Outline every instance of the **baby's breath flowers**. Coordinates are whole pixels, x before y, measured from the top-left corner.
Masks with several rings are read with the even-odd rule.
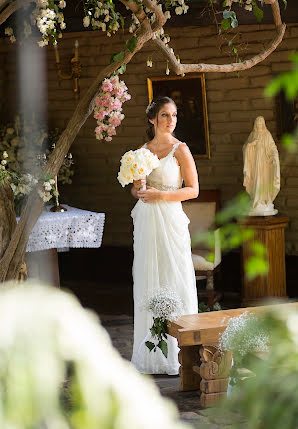
[[[150,311],[153,316],[153,324],[150,330],[152,338],[157,340],[157,344],[151,341],[146,341],[145,344],[148,349],[155,352],[157,347],[161,350],[164,356],[167,357],[168,353],[168,349],[166,340],[167,338],[167,321],[173,321],[179,318],[183,313],[183,305],[181,300],[175,292],[167,288],[164,288],[151,297],[145,305],[145,310]]]
[[[245,365],[245,360],[248,359],[251,354],[256,353],[267,353],[269,350],[269,343],[270,337],[261,320],[255,315],[246,311],[242,314],[240,316],[231,318],[228,323],[226,329],[221,336],[219,343],[219,347],[221,351],[232,351],[234,364],[231,373],[232,380],[234,385],[237,377],[237,370],[241,365]]]

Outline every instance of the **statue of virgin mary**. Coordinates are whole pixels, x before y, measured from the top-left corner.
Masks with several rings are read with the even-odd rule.
[[[244,180],[243,185],[251,198],[252,205],[249,216],[264,216],[273,215],[278,212],[274,207],[273,202],[277,195],[280,189],[280,168],[278,151],[271,134],[266,127],[264,118],[259,115],[255,120],[253,129],[243,147],[244,167]]]

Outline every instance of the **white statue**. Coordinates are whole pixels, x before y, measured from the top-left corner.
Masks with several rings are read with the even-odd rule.
[[[273,202],[280,189],[280,168],[278,151],[271,134],[266,127],[264,118],[260,116],[255,119],[253,130],[243,147],[244,167],[244,180],[243,184],[251,198],[252,205],[249,216],[264,216],[273,215],[278,212],[274,207]]]

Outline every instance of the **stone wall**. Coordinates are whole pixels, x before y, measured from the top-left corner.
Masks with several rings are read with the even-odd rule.
[[[196,160],[202,190],[216,188],[221,189],[223,202],[229,200],[242,190],[242,147],[251,129],[256,116],[263,115],[279,149],[281,159],[282,189],[276,200],[276,206],[282,214],[286,214],[292,219],[286,234],[287,253],[298,254],[298,157],[286,155],[276,137],[279,118],[277,113],[275,100],[268,100],[263,97],[264,87],[275,75],[290,68],[289,55],[298,45],[298,24],[288,27],[283,41],[277,50],[267,59],[250,70],[237,74],[210,73],[206,75],[206,86],[211,146],[211,160]],[[65,186],[63,190],[63,199],[74,206],[94,211],[105,212],[107,217],[103,245],[121,246],[132,245],[132,228],[130,211],[134,204],[128,188],[122,189],[116,179],[121,155],[129,149],[134,149],[146,141],[145,132],[146,127],[145,108],[148,102],[148,96],[146,80],[147,76],[164,76],[166,64],[159,53],[153,53],[152,46],[149,44],[129,62],[124,78],[133,99],[124,105],[125,119],[117,131],[117,135],[110,144],[97,141],[94,136],[95,121],[91,116],[81,130],[72,147],[76,171],[72,186]],[[80,58],[83,66],[80,84],[82,94],[86,90],[99,70],[109,63],[111,54],[120,51],[127,36],[120,34],[108,39],[99,32],[88,31],[81,33],[69,33],[64,35],[59,46],[60,57],[66,68],[72,52],[75,39],[79,39],[80,47]],[[216,36],[214,27],[170,28],[171,44],[183,62],[223,63],[232,61],[224,48],[220,51],[220,42]],[[64,128],[76,105],[73,95],[71,81],[63,81],[59,87],[56,75],[53,48],[49,47],[47,52],[48,113],[49,126]],[[0,63],[5,70],[6,82],[6,116],[12,116],[15,110],[16,90],[15,47],[8,44],[6,40],[0,39]],[[243,60],[261,51],[266,43],[270,41],[274,34],[273,26],[239,26],[242,51],[240,55]],[[154,68],[149,69],[146,65],[147,55],[153,55]]]

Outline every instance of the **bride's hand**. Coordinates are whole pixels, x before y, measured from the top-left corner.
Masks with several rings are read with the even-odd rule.
[[[137,192],[137,197],[143,201],[145,203],[149,203],[161,200],[161,192],[163,192],[159,190],[149,186],[147,186],[147,189],[143,191],[141,191],[141,190]]]
[[[135,181],[134,179],[133,184],[136,189],[140,189],[143,185],[146,185],[146,178],[143,178]]]

